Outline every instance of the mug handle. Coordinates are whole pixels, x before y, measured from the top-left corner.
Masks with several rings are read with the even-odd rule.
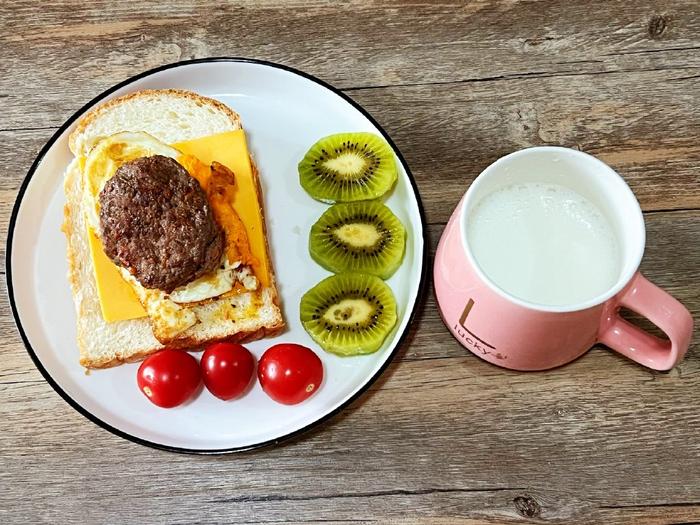
[[[598,339],[603,344],[633,360],[647,367],[657,370],[669,370],[683,358],[688,349],[693,328],[693,320],[689,311],[678,301],[665,291],[647,280],[641,273],[637,272],[623,292],[609,301],[605,308]],[[619,315],[619,310],[622,305],[645,317],[661,329],[667,335],[668,340],[659,338],[628,322]]]

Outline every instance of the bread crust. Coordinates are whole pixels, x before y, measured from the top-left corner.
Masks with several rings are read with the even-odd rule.
[[[75,128],[71,133],[69,137],[69,147],[72,153],[77,157],[80,153],[77,147],[77,143],[79,138],[92,123],[103,115],[109,110],[115,107],[135,100],[141,98],[145,98],[160,96],[170,96],[178,98],[182,98],[193,101],[199,104],[211,106],[215,109],[227,115],[233,125],[242,128],[240,117],[238,114],[226,105],[214,99],[202,96],[194,92],[178,89],[162,89],[158,90],[148,89],[127,94],[110,100],[92,109],[78,121]]]
[[[275,282],[274,268],[270,264],[270,286],[263,290],[269,295],[277,313],[275,322],[268,323],[250,330],[232,330],[224,336],[208,337],[199,337],[186,334],[167,345],[170,348],[194,350],[201,350],[203,345],[220,341],[247,342],[279,334],[286,326],[281,312],[279,295]],[[83,261],[85,254],[81,254],[74,244],[76,236],[87,236],[86,232],[81,232],[77,214],[82,213],[80,201],[73,200],[69,197],[64,207],[64,222],[61,228],[67,239],[68,278],[76,304],[78,317],[86,313],[81,311],[83,304],[78,297],[85,291],[84,278],[92,279],[90,284],[94,286],[94,275],[89,271],[86,276],[81,276],[82,264],[92,264]],[[202,104],[209,104],[224,112],[230,118],[232,127],[241,128],[239,115],[227,106],[219,102],[188,91],[169,89],[167,90],[145,90],[116,98],[92,110],[81,119],[70,137],[70,147],[73,152],[78,138],[92,122],[100,117],[106,110],[139,97],[168,96],[184,97]],[[125,353],[117,352],[104,356],[92,356],[86,351],[89,334],[78,328],[78,343],[81,351],[80,364],[87,368],[96,369],[107,368],[141,360],[165,347],[154,339],[152,344],[127,349]],[[267,257],[271,261],[262,194],[258,169],[251,155],[251,165],[256,184],[256,191],[262,217],[263,232]],[[69,196],[69,185],[73,183],[82,184],[81,170],[71,174],[71,167],[66,171],[65,194]],[[124,322],[134,326],[144,323],[150,327],[147,317]],[[78,177],[78,181],[69,181],[69,176]]]
[[[284,321],[279,324],[268,327],[264,327],[251,331],[242,331],[227,337],[208,339],[204,341],[199,341],[194,338],[186,338],[177,340],[167,346],[168,348],[192,351],[202,351],[205,344],[210,344],[218,342],[225,342],[244,343],[278,335],[282,332],[285,327]],[[166,347],[161,345],[153,348],[138,351],[126,357],[116,356],[110,359],[103,359],[99,360],[82,357],[80,359],[80,364],[86,368],[95,369],[102,369],[114,367],[127,363],[138,362]]]

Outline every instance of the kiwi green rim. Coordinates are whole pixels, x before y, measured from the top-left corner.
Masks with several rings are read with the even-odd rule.
[[[177,453],[200,455],[212,455],[244,452],[277,445],[292,440],[330,420],[366,393],[374,382],[382,375],[396,356],[406,340],[415,319],[419,305],[423,304],[426,285],[428,263],[427,246],[427,230],[424,210],[417,185],[405,159],[389,135],[380,125],[362,106],[340,90],[312,75],[288,66],[264,60],[240,57],[211,57],[180,61],[149,69],[128,78],[103,91],[86,103],[65,121],[49,139],[37,155],[19,188],[8,225],[5,264],[7,293],[14,321],[26,350],[38,370],[53,389],[75,410],[89,420],[113,434],[129,441],[152,448]],[[407,175],[417,204],[421,223],[422,252],[420,256],[421,268],[417,293],[409,314],[407,324],[390,354],[373,376],[368,379],[360,389],[337,407],[305,426],[279,437],[246,446],[211,449],[199,449],[172,446],[143,439],[115,427],[94,415],[71,397],[53,378],[44,366],[30,343],[21,321],[16,304],[12,276],[12,248],[18,214],[28,186],[42,160],[60,137],[74,122],[96,104],[114,92],[139,80],[160,72],[188,65],[217,62],[224,63],[250,63],[282,70],[307,79],[334,93],[358,111],[374,125],[394,151]]]

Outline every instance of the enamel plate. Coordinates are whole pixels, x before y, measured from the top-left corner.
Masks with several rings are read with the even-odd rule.
[[[222,58],[183,62],[148,71],[121,83],[95,98],[65,123],[41,151],[21,187],[11,217],[7,245],[7,276],[9,297],[18,329],[34,362],[52,387],[73,407],[95,423],[120,436],[142,444],[179,452],[210,453],[238,451],[276,443],[306,430],[337,413],[364,392],[386,368],[409,329],[425,277],[425,237],[423,212],[415,184],[407,165],[387,134],[360,106],[330,86],[306,74],[274,64],[242,59]],[[280,336],[246,344],[257,358],[273,343],[294,342],[313,348],[324,362],[325,380],[315,395],[297,406],[283,406],[270,399],[257,384],[239,400],[223,402],[204,390],[193,401],[172,410],[161,409],[150,403],[136,386],[137,363],[87,373],[78,363],[74,307],[67,279],[66,244],[61,228],[65,201],[62,186],[63,174],[72,157],[67,141],[77,119],[97,104],[114,97],[147,88],[183,88],[218,99],[240,113],[251,151],[261,171],[269,242],[287,328]],[[311,259],[307,247],[309,228],[328,206],[309,198],[298,182],[297,164],[311,145],[324,135],[346,131],[367,131],[382,135],[395,149],[399,174],[398,182],[385,202],[406,226],[407,240],[404,263],[388,282],[396,297],[399,317],[396,326],[379,351],[369,356],[342,358],[324,352],[308,337],[299,320],[299,302],[303,293],[329,274]]]

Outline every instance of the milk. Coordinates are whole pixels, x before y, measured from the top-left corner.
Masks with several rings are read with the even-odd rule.
[[[534,182],[507,186],[485,196],[467,217],[467,232],[469,245],[476,262],[489,279],[506,292],[522,300],[543,305],[558,306],[571,305],[585,301],[605,292],[615,284],[620,274],[620,256],[617,240],[610,224],[597,207],[577,192],[560,185]]]

